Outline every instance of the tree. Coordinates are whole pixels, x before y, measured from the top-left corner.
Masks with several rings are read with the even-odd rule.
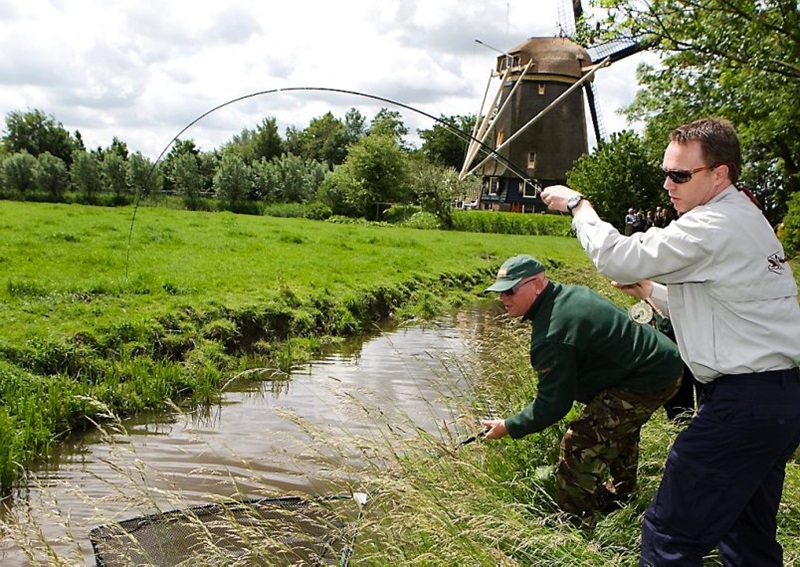
[[[114,136],[112,139],[112,143],[106,151],[106,153],[112,153],[120,157],[122,160],[127,161],[129,157],[129,151],[126,143],[120,140],[118,137]]]
[[[338,167],[323,185],[322,198],[335,213],[361,216],[370,220],[379,220],[380,203],[405,202],[410,201],[409,182],[409,157],[390,136],[382,135],[367,135],[352,147],[344,164]]]
[[[48,195],[50,199],[57,202],[62,201],[69,186],[69,173],[65,164],[61,159],[54,156],[48,152],[44,152],[38,156],[35,171],[35,182],[37,187]]]
[[[329,171],[326,165],[312,160],[307,160],[292,154],[285,154],[279,158],[270,161],[262,160],[253,166],[255,177],[255,184],[258,197],[267,202],[305,203],[313,199]]]
[[[347,145],[350,146],[359,141],[366,133],[366,119],[355,107],[351,107],[347,112],[345,116],[345,130]]]
[[[172,159],[168,173],[168,177],[175,192],[183,196],[185,202],[190,209],[196,208],[199,199],[202,186],[202,177],[199,170],[197,157],[191,152],[179,154]]]
[[[43,111],[37,109],[26,112],[12,111],[6,116],[6,133],[3,137],[3,142],[9,153],[25,151],[35,157],[42,153],[47,152],[61,159],[67,164],[71,164],[72,151],[76,148],[76,143],[72,139],[68,131],[51,116],[46,115]]]
[[[73,185],[84,201],[91,204],[96,203],[97,196],[102,189],[102,181],[100,165],[96,156],[90,152],[82,151],[74,151],[72,157],[72,165],[70,169],[70,177]]]
[[[214,191],[225,204],[229,207],[240,205],[250,200],[253,187],[252,174],[251,169],[240,156],[229,154],[223,157],[214,175],[213,184]]]
[[[343,122],[335,117],[329,112],[322,116],[312,119],[307,128],[301,131],[291,128],[287,129],[287,149],[292,153],[304,158],[326,163],[331,170],[335,165],[343,163],[347,155],[348,149],[348,133]]]
[[[724,116],[736,124],[743,148],[743,178],[752,184],[765,207],[765,215],[774,224],[785,214],[787,201],[800,187],[800,81],[800,8],[795,0],[652,0],[645,2],[630,0],[596,0],[610,12],[601,27],[607,36],[635,38],[664,53],[660,68],[642,67],[639,71],[639,83],[644,86],[626,112],[628,119],[646,121],[645,139],[651,153],[660,153],[666,144],[668,132],[679,124],[708,115]]]
[[[246,164],[251,165],[262,159],[270,160],[281,155],[284,150],[284,143],[280,136],[275,118],[269,117],[264,119],[255,130],[245,128],[222,148],[222,153],[234,153],[243,158]]]
[[[139,152],[136,152],[129,157],[126,178],[127,183],[133,193],[137,195],[151,195],[161,190],[163,183],[163,178],[160,172],[160,168],[155,166],[151,160]]]
[[[398,111],[381,108],[373,119],[367,132],[369,135],[384,136],[394,141],[400,148],[405,148],[404,137],[408,135],[408,129],[402,120],[402,116]]]
[[[476,121],[475,115],[446,117],[442,115],[439,122],[435,123],[431,129],[417,131],[423,142],[421,151],[425,158],[434,163],[444,166],[448,166],[460,170],[463,164],[469,142],[468,136],[472,135],[472,131]],[[460,135],[452,129],[460,130],[466,135]]]
[[[468,177],[464,180],[459,180],[459,173],[455,168],[433,164],[423,159],[416,159],[411,161],[410,174],[410,186],[423,211],[429,212],[435,216],[441,228],[446,229],[452,228],[453,224],[452,218],[453,202],[463,195],[478,191],[476,185],[480,185],[480,180],[472,176]]]
[[[601,217],[608,220],[619,229],[624,229],[624,218],[628,208],[643,209],[653,209],[657,206],[669,206],[667,195],[662,186],[663,176],[659,168],[648,159],[642,140],[632,130],[613,134],[608,142],[601,142],[592,154],[581,156],[567,174],[567,184],[588,197]]]
[[[127,182],[127,166],[125,160],[117,153],[113,151],[106,152],[101,163],[101,174],[106,187],[112,191],[117,198],[121,198],[125,194],[129,192],[129,188]]]
[[[256,129],[253,141],[254,149],[254,160],[264,159],[269,160],[280,156],[283,151],[283,142],[279,133],[276,119],[273,116],[263,119]]]
[[[36,158],[26,151],[20,151],[7,156],[2,163],[2,175],[3,185],[8,189],[17,191],[23,195],[32,191],[35,187],[35,173],[37,162]]]

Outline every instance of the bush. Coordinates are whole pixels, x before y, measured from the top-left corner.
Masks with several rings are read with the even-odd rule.
[[[389,223],[399,223],[407,221],[416,213],[420,211],[420,207],[413,205],[393,205],[383,213],[383,220]]]
[[[571,232],[571,218],[564,215],[542,214],[528,214],[482,211],[453,211],[453,229],[458,231],[471,232],[528,235],[568,236]]]
[[[420,229],[439,229],[439,220],[431,213],[424,212],[420,211],[412,215],[410,219],[402,223],[402,226]]]
[[[306,206],[304,216],[309,219],[316,220],[326,220],[332,215],[332,211],[330,207],[324,203],[318,201],[310,203]]]

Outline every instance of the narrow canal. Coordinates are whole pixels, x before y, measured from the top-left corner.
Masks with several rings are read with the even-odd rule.
[[[286,376],[273,376],[270,380],[242,383],[226,391],[222,403],[202,413],[162,413],[123,422],[119,427],[93,432],[60,447],[46,467],[32,472],[28,484],[4,500],[3,520],[21,525],[14,531],[30,534],[30,545],[4,538],[0,543],[0,565],[40,565],[24,553],[22,547],[42,547],[43,540],[66,565],[95,565],[88,533],[94,526],[146,514],[212,502],[215,496],[259,497],[286,494],[323,494],[337,484],[338,465],[358,466],[344,461],[358,458],[359,451],[347,451],[348,439],[368,437],[387,425],[419,427],[433,433],[455,424],[454,399],[468,395],[470,376],[465,364],[487,328],[496,324],[497,304],[483,304],[440,319],[431,324],[379,330],[375,335],[345,345]]]

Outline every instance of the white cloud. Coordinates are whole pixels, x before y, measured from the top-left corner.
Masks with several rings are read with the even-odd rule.
[[[169,2],[109,0],[0,0],[0,115],[37,108],[53,116],[70,131],[80,130],[87,147],[108,146],[114,136],[128,143],[130,149],[154,158],[182,128],[206,111],[229,100],[255,92],[298,87],[319,87],[358,91],[394,100],[436,116],[476,113],[497,54],[474,40],[505,50],[532,36],[557,34],[556,0],[461,2],[454,0],[341,0],[306,0],[275,3],[255,0],[173,0]],[[185,134],[205,150],[221,145],[244,128],[253,128],[266,116],[274,116],[281,127],[306,127],[311,119],[329,111],[341,118],[353,105],[370,119],[385,103],[335,92],[282,92],[255,97],[229,106],[200,121]],[[597,83],[606,128],[611,133],[627,126],[613,111],[631,101],[635,90],[635,57],[598,72]],[[431,128],[431,119],[399,108],[409,129]]]

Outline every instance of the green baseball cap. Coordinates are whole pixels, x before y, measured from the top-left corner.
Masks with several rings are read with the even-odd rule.
[[[508,291],[524,279],[538,274],[544,272],[545,268],[538,260],[531,256],[522,254],[524,255],[517,255],[505,261],[499,269],[495,283],[486,289],[485,292],[503,292]]]

